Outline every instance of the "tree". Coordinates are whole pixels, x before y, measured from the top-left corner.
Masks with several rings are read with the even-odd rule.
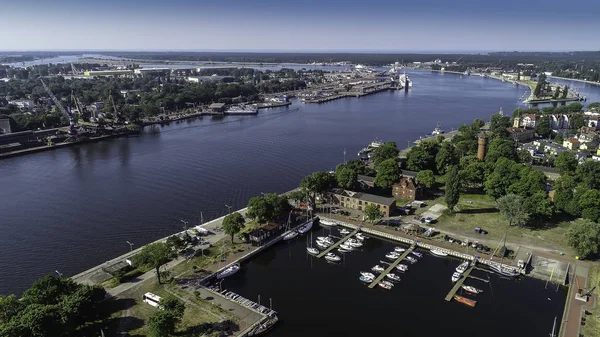
[[[538,191],[525,199],[525,208],[527,212],[531,215],[537,220],[544,220],[549,218],[553,216],[555,211],[554,209],[554,205],[547,195],[545,191]]]
[[[336,178],[337,184],[338,186],[346,189],[350,189],[356,184],[358,175],[356,171],[349,167],[344,167],[339,170],[336,170]]]
[[[383,216],[382,212],[379,210],[375,204],[370,204],[365,207],[364,212],[368,219],[372,222],[382,218]]]
[[[496,135],[505,136],[509,133],[507,133],[507,128],[511,126],[510,121],[510,117],[508,116],[504,116],[497,113],[493,114],[490,118],[490,131]]]
[[[555,142],[558,144],[562,144],[564,142],[564,138],[563,137],[561,134],[557,134],[554,139],[554,143]]]
[[[171,236],[167,238],[166,242],[168,246],[172,249],[176,251],[178,251],[182,249],[186,246],[186,241],[181,238],[177,235],[171,235]]]
[[[318,171],[302,179],[300,186],[303,189],[309,192],[309,199],[312,205],[315,205],[316,194],[322,194],[335,184],[335,176],[327,172],[322,171]]]
[[[570,129],[577,130],[586,125],[586,121],[583,115],[581,114],[576,114],[572,116],[571,117],[569,123]],[[564,107],[567,108],[568,110],[568,107]]]
[[[541,117],[539,123],[535,126],[535,131],[540,137],[544,138],[548,138],[552,133],[552,129],[550,125],[550,121],[549,118],[544,116],[545,117]]]
[[[390,159],[395,159],[398,157],[399,151],[395,142],[389,141],[384,144],[374,149],[372,153],[372,159],[376,168],[384,161]]]
[[[4,296],[0,295],[0,326],[7,323],[21,311],[24,307],[23,303],[21,303],[17,297],[13,294],[14,295]]]
[[[559,153],[556,158],[554,163],[557,170],[560,174],[570,173],[574,173],[578,166],[578,162],[574,152],[572,151],[564,151]]]
[[[587,161],[577,167],[576,172],[577,177],[590,189],[600,189],[600,162],[594,161]]]
[[[483,185],[485,174],[485,165],[483,162],[479,161],[477,157],[473,156],[469,156],[461,158],[460,162],[460,166],[461,170],[459,172],[461,184],[461,190],[467,190],[473,188],[479,188]]]
[[[293,191],[289,193],[288,192],[288,196],[289,200],[293,200],[297,203],[299,203],[306,202],[308,193],[307,191],[301,189],[297,189]]]
[[[449,168],[447,175],[446,173],[445,196],[445,200],[448,207],[451,212],[453,212],[455,207],[458,203],[460,196],[460,182],[459,169],[456,165]]]
[[[492,172],[488,176],[484,184],[485,193],[487,194],[495,199],[497,199],[507,194],[508,190],[512,183],[520,178],[520,170],[524,167],[507,158],[500,158],[496,163]]]
[[[507,194],[496,201],[498,210],[499,209],[503,216],[509,223],[509,227],[513,225],[523,225],[528,221],[529,217],[529,213],[528,213],[524,203],[524,199],[520,196],[513,194]]]
[[[380,163],[377,172],[375,179],[375,184],[380,187],[384,188],[388,188],[400,180],[401,172],[397,162],[395,158],[390,158]]]
[[[442,145],[435,158],[437,172],[440,174],[445,174],[447,167],[458,164],[459,158],[455,148],[452,143],[448,142],[443,142]]]
[[[579,102],[575,102],[566,106],[569,112],[574,112],[574,113],[582,111],[584,106],[580,103]]]
[[[133,261],[135,265],[145,265],[154,268],[156,272],[159,284],[161,283],[160,274],[159,268],[164,264],[171,260],[172,254],[170,247],[166,243],[162,242],[157,242],[144,246],[140,252],[133,257]]]
[[[435,179],[433,171],[429,170],[424,170],[419,172],[418,171],[417,177],[416,177],[419,184],[423,185],[427,188],[431,188],[434,184],[435,183]]]
[[[529,151],[528,151],[524,149],[517,151],[518,162],[521,163],[525,164],[529,164],[531,163],[533,159]]]
[[[558,99],[560,95],[560,86],[557,86],[555,89],[554,96],[553,94],[553,99]]]
[[[521,196],[525,198],[530,196],[538,192],[545,192],[545,187],[547,178],[545,174],[541,171],[532,169],[529,167],[522,167],[519,171],[519,179],[513,181],[507,190],[510,193],[516,194]]]
[[[163,310],[171,312],[174,316],[175,318],[179,317],[179,318],[183,317],[185,306],[183,302],[176,298],[172,296],[168,296],[161,299],[160,303],[159,303],[162,309]]]
[[[517,153],[514,141],[497,137],[490,142],[486,155],[485,159],[486,163],[493,164],[500,158],[506,158],[512,160],[517,160]]]
[[[243,217],[239,212],[235,212],[228,215],[223,219],[222,226],[224,231],[227,235],[231,235],[232,244],[234,239],[234,235],[240,232],[244,228],[245,222]]]
[[[575,178],[572,174],[566,173],[561,175],[554,183],[554,201],[557,209],[561,211],[565,212],[574,216],[578,215],[578,200],[574,200],[574,193],[577,183]]]
[[[47,275],[42,278],[35,281],[32,286],[23,293],[22,302],[27,305],[35,303],[40,304],[48,305],[56,303],[56,300],[72,292],[76,289],[76,284],[70,279],[63,279],[53,275]]]
[[[596,189],[590,189],[585,191],[579,196],[578,200],[579,204],[579,208],[581,209],[581,213],[583,217],[598,223],[598,212],[600,209],[600,191]]]
[[[542,110],[543,114],[550,114],[554,113],[555,107],[551,106],[546,106],[548,107],[543,107]]]
[[[167,337],[174,334],[176,326],[178,323],[178,321],[172,312],[164,310],[155,311],[149,318],[147,323],[148,331],[148,337]]]
[[[562,99],[567,98],[568,94],[569,87],[565,85],[565,86],[562,93],[562,98],[564,98]]]
[[[576,221],[570,226],[566,235],[567,241],[570,246],[574,248],[577,253],[582,257],[587,257],[591,255],[598,254],[600,250],[600,225],[589,220],[585,219]]]
[[[270,206],[269,208],[271,212],[268,216],[268,220],[271,220],[275,218],[280,215],[288,213],[292,209],[288,201],[287,197],[279,195],[275,193],[269,193],[264,196],[264,198]]]
[[[420,146],[416,146],[411,148],[407,154],[407,169],[415,171],[419,171],[427,169],[434,169],[434,156],[429,153],[426,149]]]
[[[591,110],[593,110],[600,109],[600,102],[594,102],[589,104],[588,104],[587,108]]]
[[[249,199],[248,205],[247,216],[253,219],[257,219],[261,223],[268,221],[270,216],[272,213],[272,208],[265,198],[261,197],[253,197]]]

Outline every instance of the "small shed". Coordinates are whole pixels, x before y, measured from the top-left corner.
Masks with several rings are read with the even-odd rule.
[[[222,112],[224,111],[225,103],[212,103],[209,107],[210,110],[214,112]]]

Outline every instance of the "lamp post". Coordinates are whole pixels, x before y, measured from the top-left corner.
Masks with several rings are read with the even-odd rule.
[[[225,207],[229,208],[228,209],[228,214],[231,214],[231,210],[232,206],[225,204]]]
[[[184,231],[188,229],[187,228],[189,222],[184,220],[180,220],[184,225],[183,227]]]
[[[132,248],[134,244],[128,241],[125,241],[129,244],[130,248],[130,252],[132,252]]]
[[[62,278],[63,276],[64,275],[57,270],[54,271],[58,274],[59,278]]]

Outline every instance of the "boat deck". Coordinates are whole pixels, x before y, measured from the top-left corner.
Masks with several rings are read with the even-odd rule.
[[[339,240],[329,247],[316,256],[318,258],[320,258],[324,256],[331,251],[336,248],[340,245],[345,241],[356,234],[359,230],[358,228],[357,228],[349,234],[340,240]]]
[[[368,287],[371,289],[374,287],[392,270],[405,258],[415,249],[414,245],[409,248],[397,259],[392,263],[390,264],[388,268],[381,273]]]
[[[464,282],[469,276],[471,272],[474,268],[476,264],[472,264],[463,274],[463,277],[462,277],[458,280],[445,298],[446,301],[451,301],[458,290],[460,289]]]

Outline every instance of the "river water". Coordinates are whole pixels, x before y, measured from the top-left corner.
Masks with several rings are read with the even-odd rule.
[[[72,275],[129,251],[128,240],[137,247],[182,229],[181,219],[197,224],[201,214],[208,220],[224,215],[229,204],[236,209],[244,207],[250,197],[270,192],[284,192],[297,186],[302,177],[316,170],[332,170],[345,158],[355,158],[357,151],[377,137],[385,141],[392,140],[401,146],[433,130],[438,121],[446,131],[477,118],[487,119],[502,107],[509,115],[526,89],[486,78],[416,71],[409,73],[414,83],[412,92],[385,92],[361,98],[349,98],[318,105],[295,102],[291,107],[261,111],[258,116],[210,117],[145,128],[139,136],[117,139],[8,159],[0,161],[0,268],[2,272],[0,294],[24,291],[37,278],[57,270],[66,275]]]
[[[385,257],[397,244],[374,238],[368,239],[361,250],[346,254],[342,262],[333,264],[306,254],[306,237],[300,237],[294,240],[282,242],[262,253],[243,265],[241,271],[225,280],[221,286],[256,302],[260,299],[261,305],[270,306],[279,313],[280,321],[268,335],[273,337],[328,336],[393,336],[412,337],[435,336],[479,336],[494,337],[515,336],[544,337],[549,335],[557,316],[557,334],[566,297],[565,289],[531,278],[516,280],[501,277],[478,270],[473,271],[471,275],[490,282],[468,279],[463,283],[484,290],[480,295],[469,295],[459,290],[458,294],[478,301],[474,308],[455,302],[446,302],[444,298],[453,286],[451,276],[460,261],[456,259],[434,257],[426,251],[420,251],[425,255],[405,273],[395,273],[402,278],[390,291],[377,287],[370,289],[358,279],[360,271],[367,271]],[[315,231],[314,236],[328,234],[330,229]],[[340,236],[337,230],[332,230],[334,235]]]

